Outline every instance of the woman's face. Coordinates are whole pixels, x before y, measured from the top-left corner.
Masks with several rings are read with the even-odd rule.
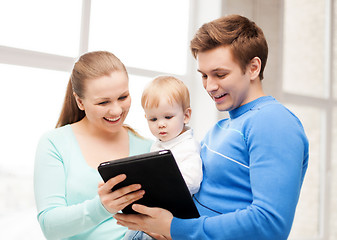
[[[84,98],[82,99],[75,95],[78,105],[82,111],[84,110],[89,124],[99,130],[112,133],[120,130],[127,115],[131,104],[131,98],[129,92],[127,73],[120,71],[115,71],[108,76],[104,76],[99,78],[86,80],[85,85]]]

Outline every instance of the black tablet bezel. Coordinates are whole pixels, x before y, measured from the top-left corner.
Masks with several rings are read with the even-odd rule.
[[[159,207],[169,210],[175,217],[187,219],[188,218],[196,218],[200,216],[187,187],[174,158],[170,150],[162,150],[160,151],[152,152],[119,159],[105,162],[99,165],[98,170],[102,178],[106,182],[111,178],[121,174],[126,174],[127,178],[122,182],[116,185],[111,191],[133,184],[141,184],[145,192],[143,198],[135,202],[150,207]],[[127,214],[134,213],[130,204],[121,211]]]

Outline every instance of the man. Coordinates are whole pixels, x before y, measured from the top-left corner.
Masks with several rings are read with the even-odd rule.
[[[143,214],[139,216],[132,215],[128,216],[118,214],[116,218],[120,224],[131,228],[162,235],[152,235],[160,239],[250,239],[287,239],[292,225],[293,219],[308,161],[308,142],[302,126],[297,117],[272,97],[264,94],[261,81],[268,54],[268,47],[263,32],[256,24],[243,16],[231,15],[206,23],[200,28],[191,42],[191,50],[198,63],[198,71],[202,74],[203,85],[219,111],[228,111],[230,118],[221,120],[207,133],[201,144],[201,156],[203,163],[203,180],[199,192],[193,196],[201,217],[196,219],[180,219],[173,217],[171,213],[163,209],[134,205],[134,209]]]

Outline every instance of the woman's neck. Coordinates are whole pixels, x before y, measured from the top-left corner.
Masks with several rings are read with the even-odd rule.
[[[99,164],[104,161],[126,157],[129,155],[129,137],[127,129],[121,126],[120,130],[115,132],[102,131],[102,129],[98,129],[97,127],[90,125],[86,119],[82,119],[82,120],[76,123],[72,124],[72,128],[76,138],[78,142],[83,156],[88,165],[96,170]]]
[[[83,119],[78,122],[74,124],[75,129],[77,129],[79,134],[89,135],[94,138],[97,138],[102,140],[103,141],[118,141],[118,139],[125,137],[126,132],[127,134],[127,129],[122,126],[117,130],[112,132],[113,131],[108,131],[98,127],[91,123],[90,123],[86,117],[83,118]]]

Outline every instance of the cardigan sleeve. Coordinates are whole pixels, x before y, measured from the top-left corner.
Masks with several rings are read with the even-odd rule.
[[[38,220],[45,236],[49,239],[57,239],[72,236],[85,231],[112,216],[102,205],[98,196],[90,200],[87,200],[79,204],[68,206],[66,198],[66,175],[62,155],[55,145],[52,139],[51,139],[46,135],[41,138],[37,148],[35,161],[34,178],[34,186],[35,196],[38,213]]]

